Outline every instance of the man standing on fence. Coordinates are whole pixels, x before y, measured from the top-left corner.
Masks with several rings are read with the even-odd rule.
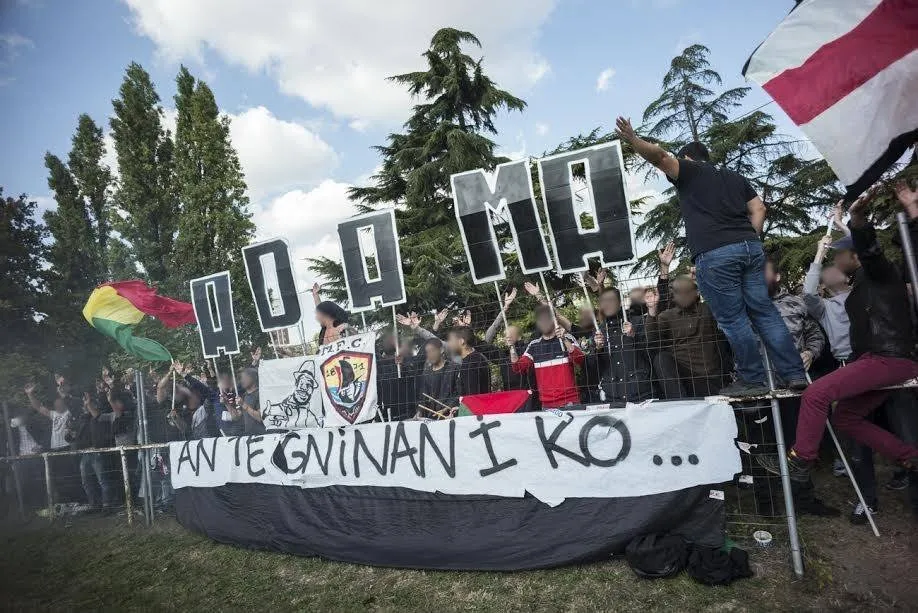
[[[765,206],[748,180],[731,170],[712,165],[706,146],[699,142],[693,142],[683,147],[674,158],[660,147],[638,137],[627,119],[619,117],[617,121],[618,137],[631,145],[636,153],[664,172],[676,187],[681,211],[685,224],[687,241],[696,269],[697,282],[706,301],[733,349],[739,380],[720,391],[727,396],[755,396],[768,393],[765,370],[756,333],[764,343],[774,368],[789,390],[803,390],[807,385],[803,364],[783,321],[769,298],[764,278],[765,257],[760,239],[766,213]]]
[[[791,478],[798,481],[807,481],[812,466],[817,458],[819,446],[831,406],[835,403],[833,422],[840,432],[898,462],[902,467],[912,471],[918,468],[918,449],[869,421],[867,417],[885,401],[890,392],[884,388],[918,377],[918,364],[914,359],[914,338],[909,296],[899,269],[885,257],[878,243],[874,226],[867,221],[867,197],[862,197],[849,208],[851,236],[842,238],[832,245],[835,250],[835,265],[853,279],[852,289],[845,304],[851,325],[850,334],[853,362],[817,380],[803,395],[795,442],[786,459]],[[757,460],[770,472],[779,474],[781,460],[776,456],[758,456]]]

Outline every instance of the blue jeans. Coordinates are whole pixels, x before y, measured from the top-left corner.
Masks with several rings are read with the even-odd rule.
[[[83,487],[89,505],[95,508],[112,506],[114,493],[112,481],[108,473],[108,465],[102,453],[90,453],[81,455],[80,462],[80,470]],[[97,492],[97,486],[101,492],[101,506]]]
[[[775,372],[786,382],[805,378],[803,363],[785,324],[769,296],[764,276],[765,254],[759,241],[745,241],[727,245],[699,254],[695,261],[697,282],[702,295],[709,306],[720,328],[728,339],[733,351],[739,378],[746,383],[765,384],[766,375],[757,336],[762,339]]]

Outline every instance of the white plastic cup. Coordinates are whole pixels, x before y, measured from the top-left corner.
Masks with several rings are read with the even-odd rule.
[[[753,537],[757,544],[761,547],[770,547],[772,540],[772,536],[770,532],[763,530],[758,530],[753,533]]]

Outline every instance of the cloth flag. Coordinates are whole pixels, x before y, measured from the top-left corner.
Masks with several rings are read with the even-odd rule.
[[[846,200],[851,201],[877,180],[918,138],[918,0],[802,0],[750,57],[743,70],[744,76],[761,85],[812,141],[847,189]]]
[[[460,398],[459,416],[468,415],[485,415],[509,413],[514,413],[520,411],[526,406],[531,394],[530,390],[515,390],[464,396]]]
[[[319,382],[320,366],[318,356],[311,355],[270,360],[262,359],[259,363],[259,390],[263,423],[270,430],[282,429],[286,430],[310,427],[323,427],[325,420],[323,397]]]
[[[144,360],[155,361],[171,361],[172,357],[168,350],[155,340],[133,336],[133,328],[146,315],[150,315],[158,319],[169,328],[173,328],[196,321],[192,304],[179,301],[157,294],[156,289],[139,280],[132,280],[102,284],[93,291],[83,309],[83,314],[87,321],[96,329],[117,341],[129,353]]]

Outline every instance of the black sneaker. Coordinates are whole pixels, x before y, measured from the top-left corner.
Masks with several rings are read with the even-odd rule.
[[[788,382],[787,389],[794,392],[800,392],[806,389],[809,385],[809,381],[804,378],[802,379],[794,379]]]
[[[841,513],[840,509],[828,505],[818,498],[814,498],[808,501],[796,504],[796,509],[799,514],[803,514],[821,517],[838,517]]]
[[[731,397],[750,397],[765,396],[771,392],[768,387],[761,383],[749,383],[741,380],[737,380],[719,391],[720,395]]]
[[[787,463],[790,479],[796,481],[805,482],[809,480],[813,461],[808,461],[798,457],[793,450],[787,455]],[[781,461],[778,455],[765,454],[755,456],[756,461],[767,471],[777,475],[781,475],[780,464]]]
[[[859,501],[855,506],[849,518],[850,522],[855,525],[864,525],[868,523],[868,520],[864,505],[863,506]],[[870,513],[871,515],[876,516],[878,512],[875,506],[868,506],[866,508]]]
[[[884,486],[887,490],[899,491],[907,489],[909,485],[910,480],[908,471],[903,469],[895,471],[891,478]]]

